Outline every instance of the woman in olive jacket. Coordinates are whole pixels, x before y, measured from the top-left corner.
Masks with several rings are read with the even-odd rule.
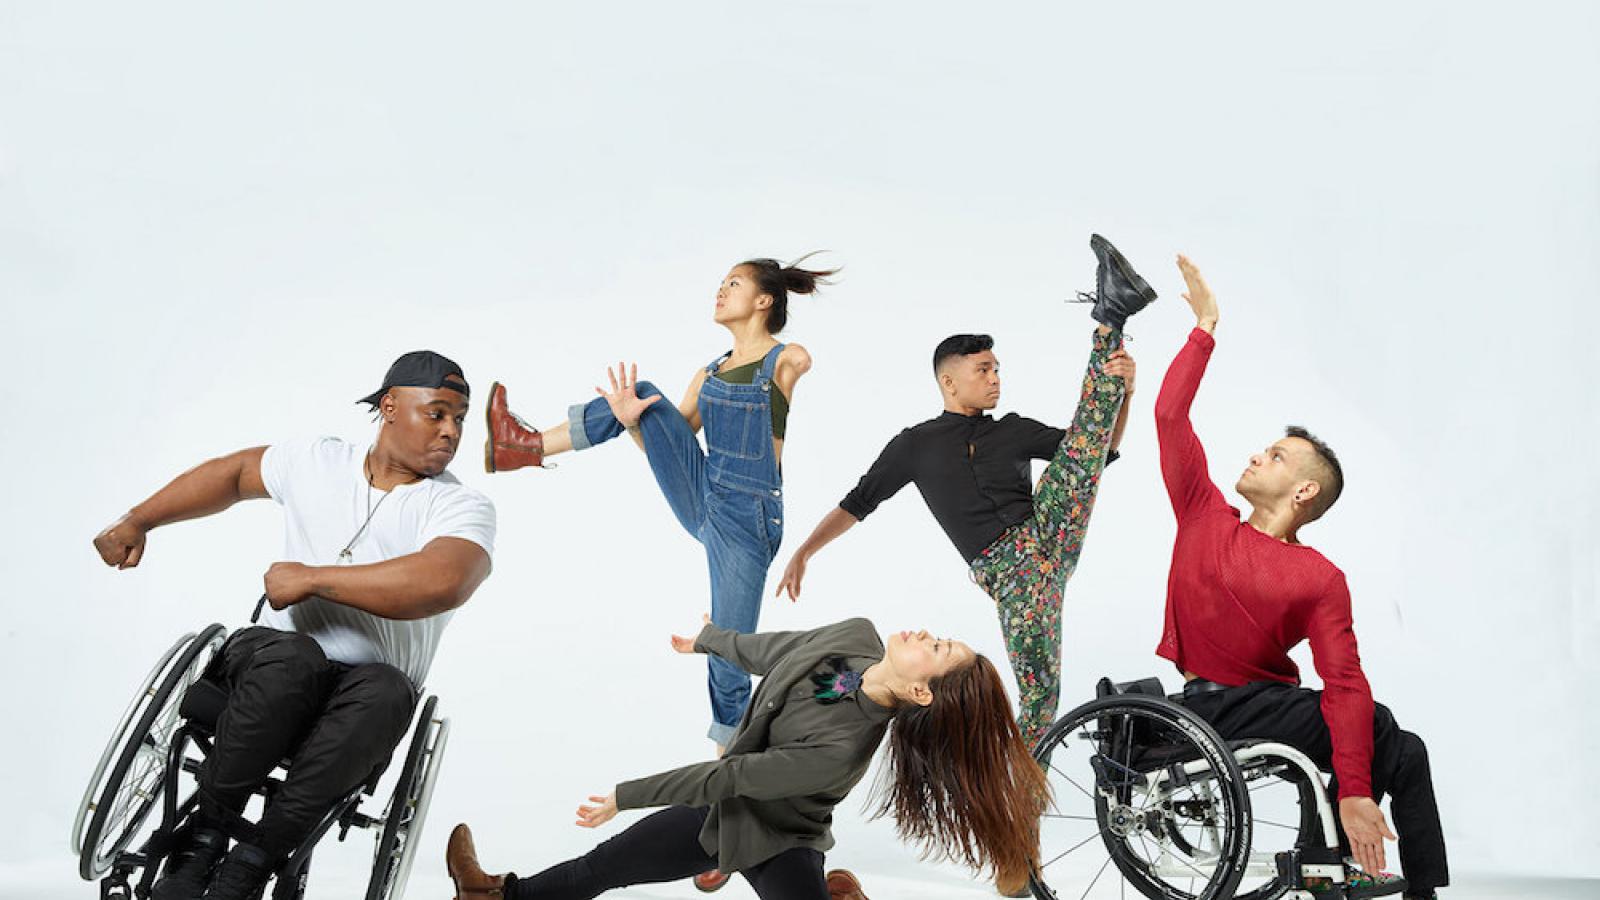
[[[763,678],[724,757],[622,784],[578,810],[579,826],[598,827],[622,810],[666,806],[591,851],[532,876],[488,876],[479,868],[467,826],[457,826],[446,854],[459,900],[493,897],[576,900],[628,885],[679,880],[712,868],[743,874],[762,900],[827,899],[822,855],[834,845],[829,826],[833,809],[863,777],[886,729],[891,732],[889,768],[878,815],[893,814],[901,837],[992,874],[1003,890],[1022,886],[1038,854],[1038,819],[1046,798],[1046,783],[1016,729],[1002,681],[990,661],[961,642],[907,630],[880,639],[871,621],[858,618],[809,631],[743,634],[706,624],[696,638],[672,638],[679,653],[711,653]]]

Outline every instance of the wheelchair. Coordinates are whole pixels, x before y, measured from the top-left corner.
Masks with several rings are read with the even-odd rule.
[[[227,700],[224,688],[204,675],[223,645],[228,632],[214,623],[196,633],[184,634],[161,656],[127,706],[96,767],[77,810],[70,839],[81,879],[100,882],[101,900],[147,899],[163,862],[175,848],[175,834],[199,803],[193,779],[210,748],[216,722]],[[352,826],[375,831],[376,849],[365,900],[401,900],[449,735],[449,719],[439,715],[437,696],[428,696],[419,706],[396,784],[381,816],[361,811],[362,800],[375,792],[381,769],[334,806],[299,847],[276,869],[270,888],[272,900],[298,900],[304,896],[313,848],[334,827],[343,842]],[[274,774],[255,793],[269,799],[283,781]],[[159,824],[147,832],[144,824],[159,807]]]
[[[1117,684],[1102,678],[1093,699],[1057,720],[1035,748],[1034,758],[1046,767],[1052,797],[1041,821],[1041,858],[1029,886],[1038,900],[1124,898],[1133,890],[1153,900],[1279,900],[1309,900],[1313,884],[1320,900],[1344,897],[1345,876],[1332,807],[1321,772],[1302,752],[1278,742],[1222,740],[1210,725],[1181,704],[1182,695],[1165,696],[1158,677]]]

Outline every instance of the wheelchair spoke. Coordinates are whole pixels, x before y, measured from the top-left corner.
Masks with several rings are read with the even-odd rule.
[[[1085,900],[1105,870],[1112,860],[1109,855],[1106,860],[1097,872],[1095,876],[1091,881],[1085,891],[1080,897],[1080,900]]]
[[[1052,763],[1050,768],[1073,786],[1091,800],[1095,799],[1094,795],[1084,788],[1074,779],[1059,769]]]
[[[1199,877],[1210,880],[1211,876],[1187,860],[1177,857],[1169,856],[1169,858],[1176,859],[1180,864],[1194,872]]]
[[[1063,859],[1085,845],[1104,835],[1105,831],[1103,828],[1096,832],[1040,866],[1041,870]]]
[[[1098,821],[1096,817],[1092,816],[1045,813],[1041,815],[1045,818],[1092,821]]]

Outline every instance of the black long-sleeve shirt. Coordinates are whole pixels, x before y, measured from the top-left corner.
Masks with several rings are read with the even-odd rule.
[[[914,482],[931,512],[965,561],[972,561],[1008,528],[1032,515],[1031,459],[1051,459],[1064,438],[1065,431],[1013,413],[996,419],[986,414],[968,416],[949,412],[904,430],[886,445],[875,462],[838,506],[860,521],[905,485]]]

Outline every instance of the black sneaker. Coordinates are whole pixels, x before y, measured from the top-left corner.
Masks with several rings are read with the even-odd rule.
[[[227,852],[227,837],[222,831],[208,828],[181,831],[177,850],[168,857],[161,878],[154,883],[151,893],[152,900],[199,900],[218,865]]]
[[[1091,236],[1091,247],[1098,259],[1095,295],[1082,295],[1085,301],[1092,300],[1094,305],[1091,314],[1093,320],[1121,332],[1127,320],[1157,298],[1157,294],[1143,278],[1136,273],[1123,255],[1102,236],[1096,234]]]
[[[247,844],[239,844],[222,862],[209,888],[203,896],[203,900],[260,900],[273,869],[267,854],[258,848]]]

